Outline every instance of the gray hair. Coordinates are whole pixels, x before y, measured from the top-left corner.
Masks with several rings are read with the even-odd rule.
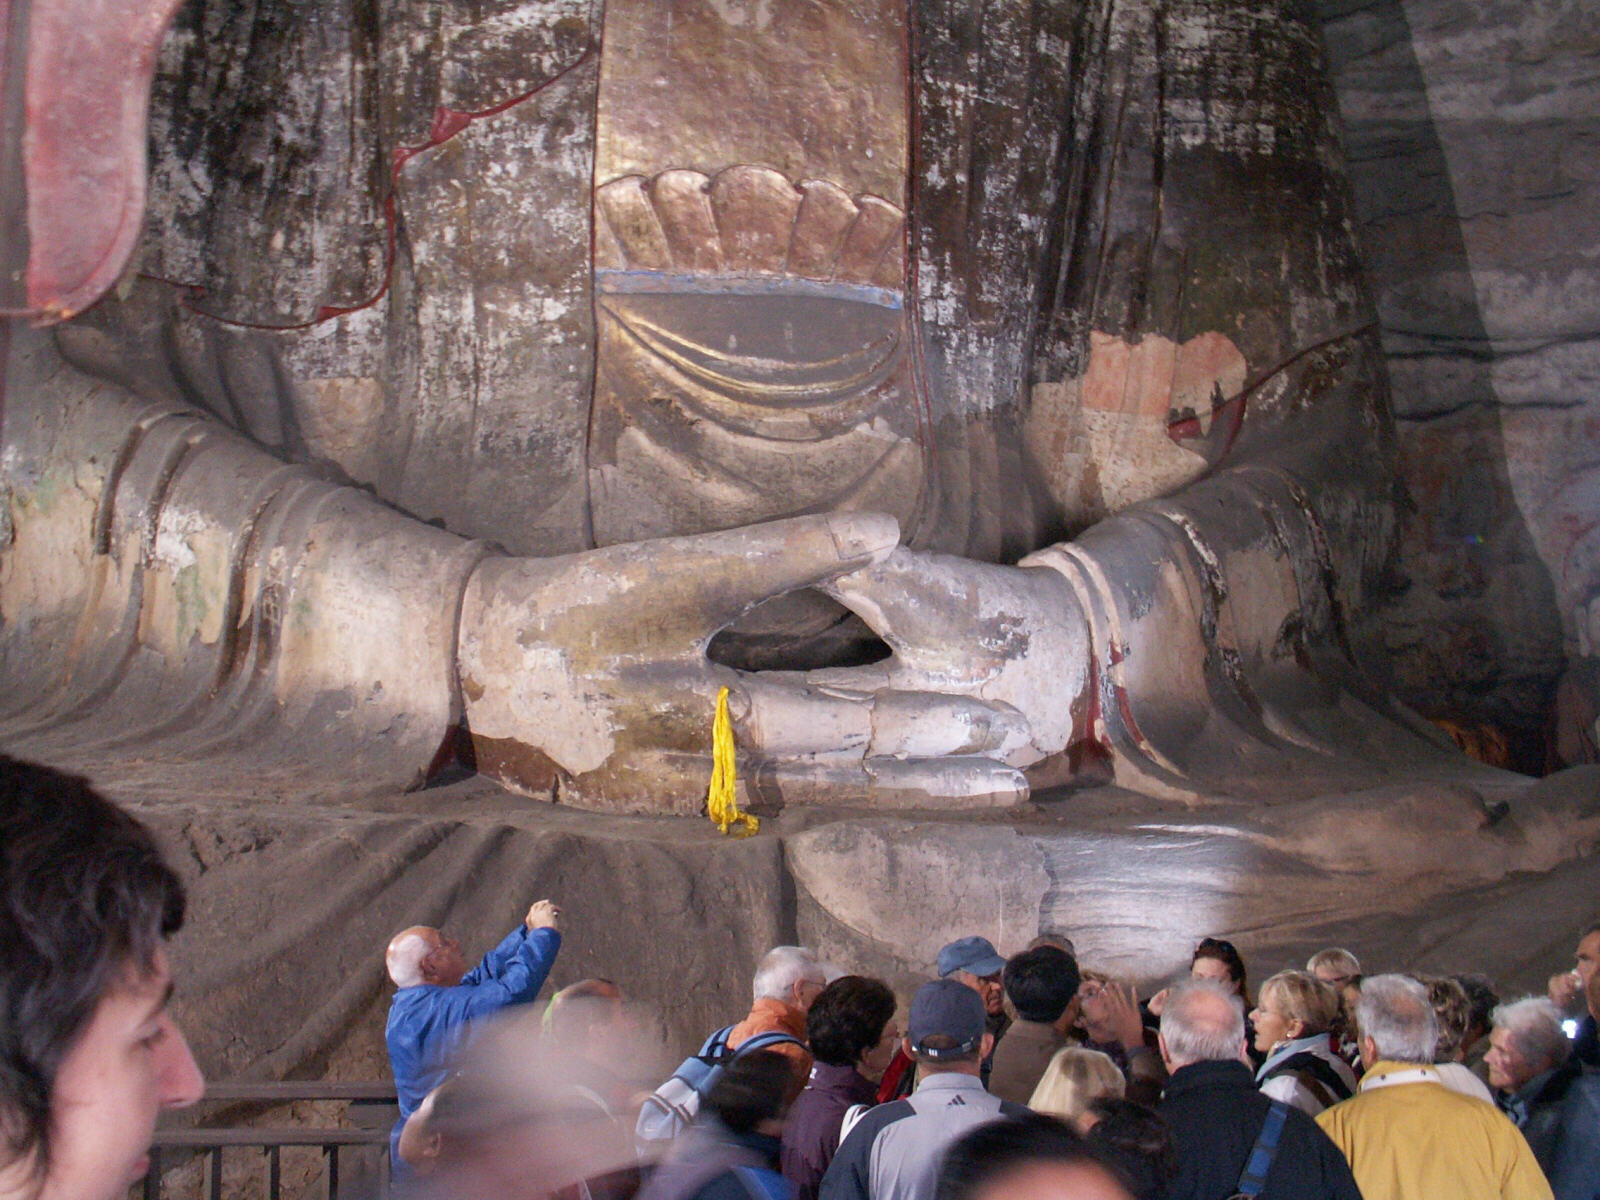
[[[1494,1027],[1505,1029],[1514,1048],[1536,1073],[1562,1065],[1568,1057],[1571,1046],[1562,1026],[1562,1013],[1547,998],[1529,997],[1499,1006],[1493,1012],[1492,1020]]]
[[[1218,983],[1207,980],[1183,980],[1169,988],[1160,1020],[1160,1032],[1173,1065],[1182,1066],[1197,1062],[1238,1060],[1244,1047],[1245,1017],[1240,996]]]
[[[1308,959],[1305,969],[1308,973],[1315,974],[1319,968],[1327,968],[1340,977],[1347,979],[1361,974],[1361,966],[1355,955],[1345,948],[1328,948],[1317,952]]]
[[[1438,1022],[1425,985],[1412,977],[1389,973],[1364,979],[1356,1011],[1359,1034],[1372,1039],[1379,1059],[1403,1063],[1432,1064],[1438,1036]]]
[[[393,983],[400,988],[416,986],[422,983],[422,962],[433,948],[425,937],[411,929],[394,936],[387,949],[385,961],[388,974]]]
[[[753,978],[753,995],[756,1000],[764,998],[785,999],[795,983],[808,979],[821,984],[825,983],[825,970],[813,951],[806,947],[785,945],[775,947],[767,952],[759,962]]]

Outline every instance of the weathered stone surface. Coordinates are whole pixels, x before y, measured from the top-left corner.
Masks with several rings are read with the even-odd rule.
[[[95,605],[144,617],[79,622],[113,726],[143,712],[164,668],[278,702],[298,736],[337,742],[345,711],[408,748],[384,778],[409,778],[464,729],[480,767],[527,793],[615,809],[692,811],[709,776],[707,714],[726,685],[753,801],[776,805],[878,792],[886,804],[1003,802],[1104,759],[1118,782],[1164,796],[1254,796],[1275,775],[1300,795],[1457,772],[1366,677],[1372,591],[1392,541],[1393,440],[1315,24],[1299,5],[1036,3],[1017,10],[881,1],[753,10],[693,2],[682,13],[628,0],[578,15],[560,0],[466,27],[424,5],[389,24],[350,0],[322,0],[330,18],[203,5],[191,11],[163,66],[147,262],[160,269],[58,338],[86,393],[61,420],[95,422],[94,405],[176,430],[171,463],[136,430],[110,435],[108,461],[130,460],[95,520],[129,532]],[[205,586],[241,617],[283,612],[287,637],[252,638],[250,660],[185,655],[220,635],[182,613],[161,554],[132,552],[146,524],[206,545]],[[825,280],[793,272],[819,233],[798,197],[844,192],[855,211]],[[34,338],[10,357],[7,391],[24,424],[68,371]],[[330,478],[320,488],[213,429],[174,423],[186,402]],[[896,515],[903,552],[848,554],[849,525]],[[17,545],[39,542],[34,484],[16,491]],[[402,655],[393,620],[413,603],[431,614],[426,633]],[[769,99],[791,85],[842,101],[814,112]],[[419,524],[386,516],[341,481],[363,484]],[[212,480],[214,507],[164,474],[181,461],[185,480]],[[26,621],[7,630],[7,658],[29,660]],[[241,742],[272,744],[266,707]],[[205,124],[221,109],[242,128],[224,137]],[[373,587],[370,629],[350,619]],[[800,531],[752,526],[791,514]],[[97,535],[86,572],[111,551]]]
[[[1533,4],[1400,0],[1358,4],[1321,0],[1366,262],[1381,318],[1401,441],[1402,476],[1408,492],[1395,596],[1383,614],[1396,685],[1405,698],[1427,714],[1496,726],[1509,736],[1514,760],[1531,770],[1542,767],[1554,688],[1568,662],[1581,654],[1579,626],[1600,578],[1583,561],[1562,494],[1586,489],[1600,450],[1600,219],[1600,84],[1593,69],[1600,43],[1585,5],[1557,0]]]
[[[553,806],[535,810],[480,779],[437,791],[273,800],[239,781],[202,800],[170,798],[173,778],[110,762],[105,784],[158,829],[192,892],[191,920],[176,944],[180,1012],[205,1068],[219,1077],[383,1077],[382,1022],[387,999],[380,949],[394,930],[419,921],[444,925],[480,952],[520,917],[530,897],[552,895],[562,906],[566,941],[550,989],[593,974],[615,979],[669,1039],[669,1055],[744,1012],[753,962],[768,945],[797,940],[818,946],[837,967],[883,975],[907,999],[945,940],[980,931],[1011,954],[1045,927],[1071,933],[1086,964],[1118,971],[1150,990],[1184,968],[1195,940],[1210,934],[1236,941],[1258,979],[1329,943],[1351,945],[1370,968],[1487,969],[1507,993],[1536,988],[1571,955],[1571,931],[1591,913],[1590,861],[1559,865],[1573,840],[1592,848],[1600,837],[1593,774],[1551,778],[1538,796],[1492,811],[1468,788],[1328,797],[1311,825],[1241,807],[1197,816],[1117,789],[1090,790],[1004,819],[888,819],[865,810],[824,819],[795,810],[769,823],[756,839],[724,839],[705,821],[606,817]]]

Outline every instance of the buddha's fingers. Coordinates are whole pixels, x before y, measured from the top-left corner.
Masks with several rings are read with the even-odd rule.
[[[750,789],[763,799],[774,803],[869,807],[873,809],[972,809],[1009,807],[1025,802],[1030,792],[1024,773],[988,757],[969,756],[926,759],[866,758],[857,762],[771,761],[760,765]]]
[[[813,685],[804,674],[746,676],[729,704],[737,729],[763,758],[811,758],[818,761],[934,759],[947,756],[984,756],[1008,762],[1026,761],[1030,743],[1028,721],[1014,708],[956,695],[886,690],[864,691],[843,687]]]

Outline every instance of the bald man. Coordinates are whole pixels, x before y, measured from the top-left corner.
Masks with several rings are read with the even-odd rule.
[[[510,1006],[533,1001],[544,983],[559,951],[561,936],[557,927],[560,911],[549,899],[532,904],[521,924],[469,971],[458,941],[429,926],[413,926],[393,936],[385,957],[388,974],[397,988],[387,1022],[386,1039],[401,1112],[394,1137],[429,1092],[446,1078],[473,1022]]]

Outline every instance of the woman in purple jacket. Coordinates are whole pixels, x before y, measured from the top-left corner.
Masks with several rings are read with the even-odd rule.
[[[829,984],[814,1001],[807,1018],[807,1038],[815,1061],[807,1087],[793,1105],[782,1135],[781,1167],[783,1175],[796,1185],[799,1200],[816,1200],[819,1184],[838,1147],[842,1121],[850,1106],[875,1104],[877,1084],[894,1053],[900,1035],[894,1020],[897,1004],[893,993],[883,981],[857,976],[844,976]]]

